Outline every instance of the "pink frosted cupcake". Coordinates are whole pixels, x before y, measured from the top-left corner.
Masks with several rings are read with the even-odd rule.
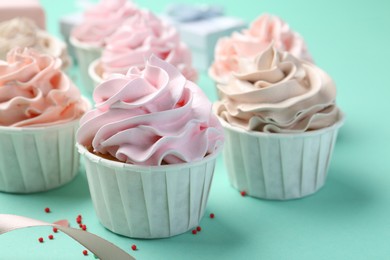
[[[226,85],[216,85],[222,94],[222,99],[215,104],[214,110],[220,119],[225,130],[226,140],[224,155],[230,182],[237,189],[257,198],[284,200],[303,197],[313,193],[320,189],[325,183],[328,167],[338,131],[343,122],[343,115],[335,104],[336,94],[336,88],[331,78],[323,71],[314,65],[296,58],[287,52],[282,52],[271,45],[252,60],[246,59],[239,59],[237,70]]]
[[[216,83],[223,84],[227,83],[232,72],[236,72],[238,68],[238,59],[247,58],[252,59],[261,52],[263,51],[273,42],[274,46],[281,51],[287,51],[299,59],[303,59],[308,61],[312,61],[311,55],[308,53],[306,45],[302,37],[297,33],[291,30],[288,24],[276,16],[265,14],[259,17],[250,25],[249,29],[234,33],[229,37],[225,37],[219,40],[215,49],[215,60],[209,70],[209,75]]]
[[[134,4],[126,0],[102,0],[102,1],[88,9],[84,14],[83,20],[82,24],[74,28],[71,33],[70,43],[74,46],[79,65],[79,68],[85,89],[92,91],[93,89],[93,84],[88,75],[88,67],[91,62],[101,56],[101,53],[105,45],[106,38],[113,34],[116,30],[124,21],[138,12],[138,10]]]
[[[162,22],[162,21],[150,12],[142,10],[132,17],[127,20],[114,34],[107,39],[105,48],[101,58],[91,63],[89,71],[91,78],[95,81],[96,85],[100,83],[112,73],[126,74],[129,68],[135,66],[141,69],[145,66],[145,60],[152,54],[176,66],[187,79],[195,82],[197,78],[197,71],[192,67],[191,60],[191,53],[184,43],[180,41],[180,36],[175,28]]]
[[[73,179],[78,171],[79,157],[75,149],[75,132],[78,126],[79,119],[88,108],[88,104],[81,96],[78,90],[64,73],[60,70],[61,61],[51,56],[39,53],[31,49],[16,48],[10,51],[6,61],[0,61],[0,191],[23,193],[45,191],[62,185]]]
[[[198,225],[204,214],[217,156],[223,143],[223,130],[215,115],[211,114],[211,104],[199,87],[184,77],[177,68],[153,55],[146,63],[145,67],[142,71],[135,67],[131,68],[126,75],[115,74],[98,86],[94,92],[95,109],[88,112],[83,116],[77,135],[79,151],[85,158],[86,169],[90,191],[97,215],[101,223],[110,230],[121,235],[142,238],[156,238],[173,236],[185,232]]]

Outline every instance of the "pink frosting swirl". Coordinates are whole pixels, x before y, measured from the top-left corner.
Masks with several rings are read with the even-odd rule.
[[[231,37],[225,37],[219,40],[215,49],[215,60],[210,68],[209,73],[212,78],[219,83],[223,84],[227,83],[232,72],[236,72],[238,68],[238,58],[254,58],[255,56],[263,51],[273,42],[274,46],[281,51],[286,51],[298,58],[312,62],[312,58],[308,51],[305,43],[302,37],[297,33],[291,30],[288,24],[286,23],[278,17],[267,14],[263,14],[250,24],[249,29],[233,33]]]
[[[105,46],[105,39],[116,31],[119,26],[128,18],[138,12],[138,10],[134,4],[126,0],[102,0],[101,2],[87,10],[84,14],[84,19],[82,24],[73,29],[71,35],[80,42],[86,43],[94,46],[101,47]]]
[[[92,147],[94,152],[103,155],[110,155],[123,162],[141,165],[152,165],[171,164],[201,160],[205,156],[214,152],[223,142],[223,130],[216,116],[211,113],[211,103],[197,85],[187,80],[173,65],[153,56],[147,61],[144,71],[135,67],[131,68],[126,75],[116,74],[95,89],[93,97],[96,104],[96,108],[88,112],[82,117],[77,135],[78,142],[88,148]]]
[[[101,65],[103,72],[102,78],[106,78],[109,74],[116,73],[125,74],[130,67],[136,66],[142,69],[145,65],[145,60],[153,54],[177,67],[188,80],[196,81],[197,77],[197,73],[191,64],[192,62],[191,53],[185,44],[181,42],[177,30],[173,27],[165,24],[158,18],[149,11],[140,11],[132,17],[127,20],[112,36],[107,39],[107,44],[102,54]]]
[[[68,122],[79,118],[87,109],[88,105],[81,97],[80,93],[67,76],[60,69],[61,61],[51,56],[39,53],[31,49],[26,48],[24,49],[17,47],[9,52],[7,56],[7,61],[0,61],[0,126],[28,127],[46,126]]]

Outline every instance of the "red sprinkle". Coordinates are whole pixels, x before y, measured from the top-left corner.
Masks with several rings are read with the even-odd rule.
[[[41,237],[37,240],[41,243],[45,242],[44,241],[42,237]]]
[[[197,234],[197,230],[195,228],[193,231],[192,229],[192,234],[195,235]]]
[[[137,247],[134,243],[131,247],[131,248],[133,251],[137,250]]]
[[[246,192],[244,191],[242,191],[240,192],[241,196],[246,196]]]
[[[88,251],[87,250],[83,250],[83,255],[87,256],[88,255]]]
[[[47,213],[50,213],[51,212],[49,207],[47,207],[43,210]]]
[[[81,218],[77,217],[79,218],[76,218],[76,221],[79,225],[82,221]]]
[[[81,229],[82,227],[82,230],[86,231],[85,230],[87,229],[86,225],[82,225]]]
[[[212,219],[215,217],[214,213],[211,213],[210,215],[210,219],[211,217]]]
[[[53,228],[53,232],[57,233],[58,232],[58,228],[54,227]]]
[[[82,219],[82,215],[80,214],[76,217]]]
[[[79,224],[79,227],[82,228],[83,224]]]
[[[199,232],[202,230],[200,226],[199,226],[195,229]]]
[[[54,237],[51,233],[48,237],[51,241]]]

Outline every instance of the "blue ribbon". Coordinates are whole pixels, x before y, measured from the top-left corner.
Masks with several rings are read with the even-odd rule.
[[[176,22],[189,22],[203,20],[215,17],[221,16],[224,14],[222,6],[212,5],[204,5],[184,4],[178,3],[180,4],[173,4],[168,7],[165,13]]]

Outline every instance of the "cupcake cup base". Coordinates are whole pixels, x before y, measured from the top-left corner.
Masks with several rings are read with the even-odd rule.
[[[204,215],[214,171],[216,158],[218,151],[198,162],[159,166],[137,166],[104,159],[88,151],[85,147],[78,145],[79,152],[84,156],[89,188],[96,213],[99,220],[106,228],[115,233],[128,237],[148,239],[171,237],[185,232],[197,226]]]
[[[262,199],[277,200],[285,200],[301,198],[312,194],[318,191],[325,184],[328,168],[338,131],[343,122],[343,117],[332,126],[319,130],[296,134],[271,134],[256,132],[247,132],[236,127],[231,126],[223,120],[220,120],[225,130],[225,135],[226,139],[224,151],[224,158],[230,182],[233,187],[240,191],[244,191],[250,196]]]
[[[0,191],[14,193],[29,193],[47,191],[62,186],[74,179],[78,172],[79,164],[79,155],[74,147],[75,139],[75,135],[78,125],[78,119],[71,122],[52,126],[35,128],[0,127]]]

